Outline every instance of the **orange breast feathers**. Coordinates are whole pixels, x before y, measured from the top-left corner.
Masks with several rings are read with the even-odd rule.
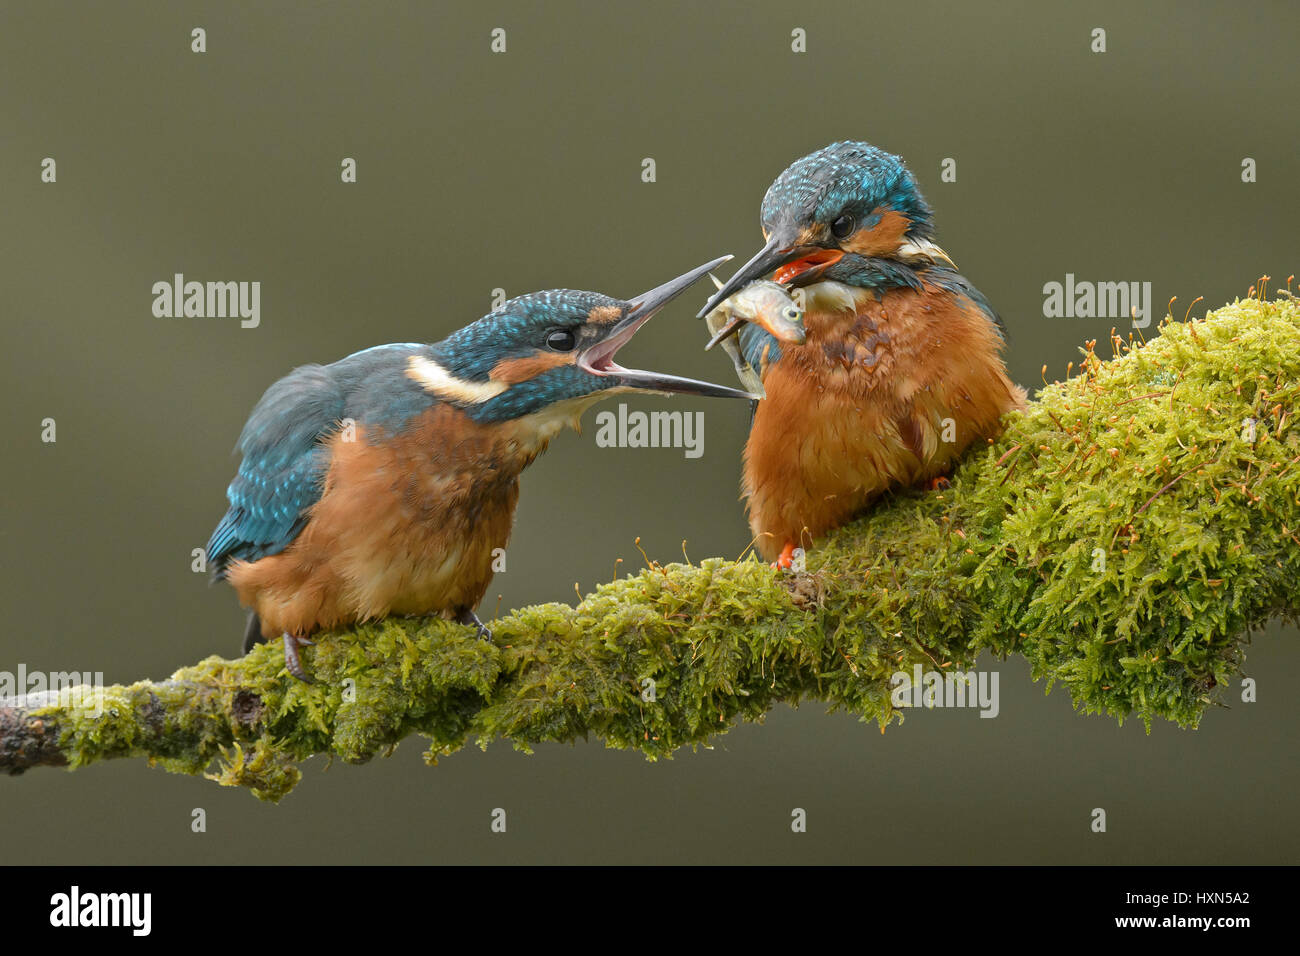
[[[394,613],[455,615],[460,609],[476,607],[492,577],[493,549],[506,547],[518,496],[518,475],[526,463],[508,429],[479,426],[451,406],[434,406],[398,436],[369,433],[358,424],[353,442],[336,433],[329,441],[331,460],[320,499],[310,510],[307,525],[286,551],[251,562],[234,562],[228,575],[243,604],[257,611],[265,637],[296,636]]]
[[[781,346],[781,357],[763,375],[767,398],[759,404],[745,451],[743,490],[758,551],[771,560],[789,543],[807,548],[814,539],[858,514],[880,493],[893,486],[908,485],[943,474],[971,442],[997,432],[1002,414],[1023,406],[1025,391],[1010,381],[1000,354],[1002,341],[990,319],[972,303],[937,287],[891,290],[879,298],[872,292],[826,281],[807,288],[806,344]]]

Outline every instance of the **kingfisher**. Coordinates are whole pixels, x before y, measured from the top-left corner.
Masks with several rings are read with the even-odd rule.
[[[715,292],[699,316],[707,316],[750,283],[767,277],[802,295],[803,337],[780,337],[764,322],[736,323],[741,354],[762,381],[765,396],[756,406],[744,454],[742,489],[757,550],[780,567],[790,568],[794,552],[857,515],[888,488],[940,482],[957,457],[975,440],[997,433],[1002,415],[1024,406],[1026,392],[1011,381],[1003,361],[1004,329],[997,312],[936,242],[932,212],[901,158],[862,141],[841,141],[794,161],[770,186],[760,207],[764,246]]]
[[[577,428],[582,411],[606,396],[631,391],[750,399],[749,393],[701,381],[621,367],[614,357],[648,319],[730,255],[701,266],[628,301],[586,291],[550,290],[515,298],[436,344],[389,344],[366,349],[328,365],[303,365],[272,385],[253,409],[237,443],[243,462],[227,491],[229,506],[205,549],[216,579],[227,579],[251,613],[243,645],[246,654],[259,640],[282,639],[287,671],[306,681],[298,652],[314,632],[393,614],[441,616],[490,633],[473,612],[492,579],[494,555],[510,538],[520,474],[565,426]]]

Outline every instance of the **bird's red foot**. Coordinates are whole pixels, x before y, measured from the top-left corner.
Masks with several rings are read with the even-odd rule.
[[[283,636],[284,655],[286,668],[292,676],[305,683],[314,683],[306,673],[302,666],[298,651],[299,646],[311,646],[313,642],[303,637],[298,637],[291,635],[286,632]]]
[[[772,566],[780,569],[787,570],[791,569],[793,562],[793,554],[795,547],[794,542],[786,542],[782,551]]]
[[[930,491],[945,490],[951,487],[951,481],[945,476],[941,475],[930,479],[925,483],[925,488]]]

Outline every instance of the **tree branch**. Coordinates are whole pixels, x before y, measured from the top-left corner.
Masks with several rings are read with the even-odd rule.
[[[34,766],[80,767],[105,758],[144,757],[170,771],[201,774],[276,801],[299,781],[298,762],[320,752],[359,764],[415,732],[430,738],[429,763],[476,740],[508,739],[521,748],[595,734],[611,746],[637,749],[653,759],[708,740],[742,720],[760,720],[775,703],[815,699],[886,725],[903,714],[891,703],[891,675],[915,666],[944,673],[970,667],[981,651],[1026,656],[1036,678],[1065,684],[1077,709],[1196,726],[1220,687],[1240,672],[1247,632],[1278,615],[1294,619],[1300,609],[1300,438],[1292,426],[1300,387],[1300,306],[1287,294],[1275,301],[1240,301],[1191,323],[1165,323],[1160,336],[1144,346],[1111,340],[1119,355],[1104,362],[1087,347],[1079,373],[1045,390],[1000,438],[970,452],[944,493],[899,492],[810,552],[807,572],[780,573],[752,559],[658,566],[598,588],[576,605],[529,606],[493,623],[494,643],[442,620],[389,619],[326,636],[303,654],[314,684],[287,677],[278,645],[260,647],[241,660],[207,659],[162,681],[0,699],[0,769],[15,774]]]

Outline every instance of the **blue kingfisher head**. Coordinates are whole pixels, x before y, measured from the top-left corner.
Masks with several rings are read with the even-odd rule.
[[[949,259],[933,241],[932,212],[920,193],[916,180],[900,158],[864,142],[845,141],[829,145],[794,162],[773,181],[762,202],[761,222],[766,244],[719,289],[700,314],[704,315],[747,283],[775,272],[777,281],[792,285],[809,283],[846,256],[895,260],[908,263]]]
[[[593,401],[616,392],[640,391],[667,394],[677,393],[749,399],[753,396],[735,389],[673,375],[625,368],[615,361],[616,354],[652,316],[716,266],[732,257],[726,256],[703,265],[642,294],[625,300],[587,291],[555,290],[532,293],[508,301],[497,309],[411,358],[407,375],[428,392],[458,406],[476,421],[487,423],[520,419],[544,411],[555,421],[575,419]]]

